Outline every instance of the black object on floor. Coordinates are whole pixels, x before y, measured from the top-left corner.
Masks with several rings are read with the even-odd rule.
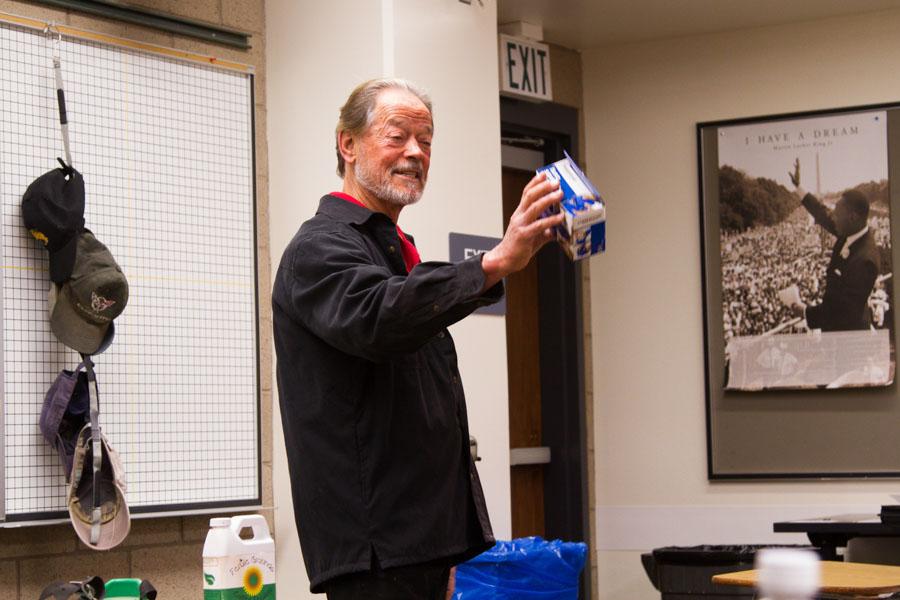
[[[103,579],[98,576],[93,576],[81,581],[63,582],[55,582],[48,585],[41,593],[39,600],[103,600],[105,593],[105,587]]]

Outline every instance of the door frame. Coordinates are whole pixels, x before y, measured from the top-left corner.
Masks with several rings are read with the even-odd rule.
[[[588,542],[589,555],[582,573],[581,598],[590,598],[592,536],[589,511],[589,486],[584,369],[584,333],[582,293],[582,271],[585,261],[570,261],[555,243],[550,243],[538,253],[539,307],[542,444],[551,448],[551,462],[544,467],[545,530],[547,538]],[[578,162],[578,109],[551,103],[540,104],[500,97],[501,136],[535,137],[544,140],[544,164],[560,160],[565,149]]]

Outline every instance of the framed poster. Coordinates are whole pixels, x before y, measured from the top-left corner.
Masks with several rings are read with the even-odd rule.
[[[880,387],[892,385],[895,373],[887,109],[861,108],[753,118],[715,124],[715,149],[701,143],[701,166],[715,166],[717,172],[702,174],[701,211],[705,233],[717,235],[716,244],[704,244],[704,287],[708,289],[714,278],[721,310],[706,311],[707,332],[721,331],[725,390],[746,391]]]
[[[900,264],[900,186],[892,185],[900,180],[900,103],[893,103],[697,123],[700,211],[708,476],[710,480],[854,478],[900,478],[900,450],[895,429],[900,417],[900,389],[895,378],[894,300],[900,292],[892,274],[892,264]],[[852,227],[853,213],[868,205],[864,228]],[[845,264],[858,257],[865,268]],[[877,259],[876,276],[868,288]]]

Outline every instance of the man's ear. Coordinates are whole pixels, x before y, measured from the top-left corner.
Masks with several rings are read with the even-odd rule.
[[[338,149],[346,164],[354,164],[356,159],[356,146],[355,141],[352,135],[345,131],[341,131],[338,135]]]

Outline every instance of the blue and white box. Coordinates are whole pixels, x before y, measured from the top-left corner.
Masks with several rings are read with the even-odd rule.
[[[570,156],[564,152],[566,158],[537,169],[537,173],[545,172],[548,181],[558,181],[564,196],[559,206],[566,216],[564,221],[556,227],[557,240],[570,259],[575,260],[583,259],[605,251],[606,206],[604,201],[595,187]]]

